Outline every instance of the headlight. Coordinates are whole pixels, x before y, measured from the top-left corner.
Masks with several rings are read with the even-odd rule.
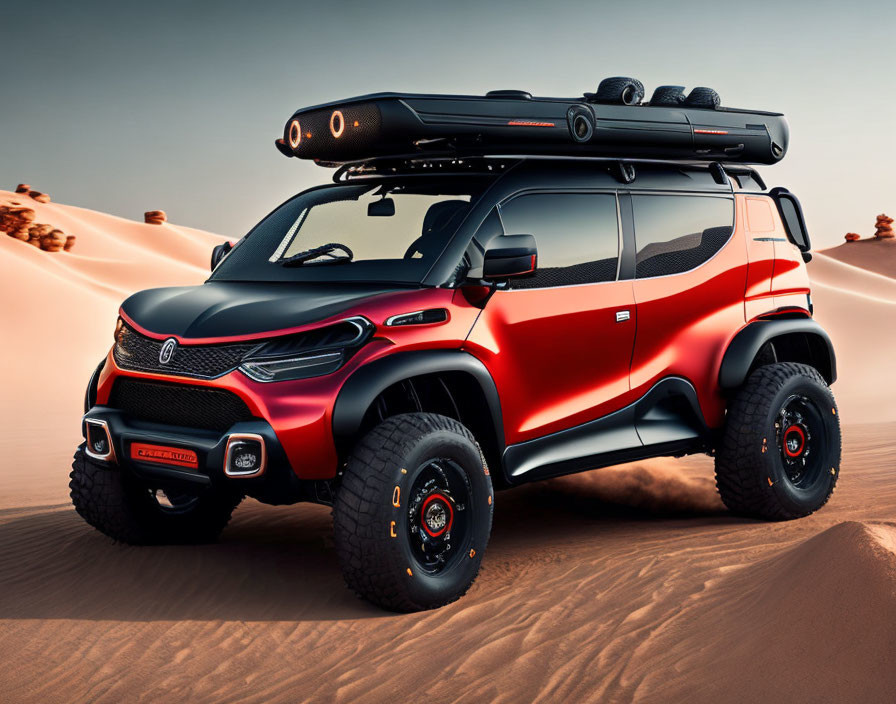
[[[343,351],[320,353],[285,359],[274,360],[267,362],[245,362],[240,368],[246,375],[256,381],[267,382],[314,377],[330,373],[342,366],[344,359]]]
[[[339,369],[369,338],[376,326],[364,318],[354,317],[331,325],[295,335],[272,340],[253,352],[238,368],[253,380],[262,383],[310,378],[329,374]]]

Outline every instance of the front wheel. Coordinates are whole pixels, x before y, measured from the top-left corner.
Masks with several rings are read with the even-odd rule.
[[[471,433],[459,422],[437,414],[416,413],[389,417],[363,438],[349,457],[334,507],[334,537],[338,557],[348,586],[363,598],[389,610],[407,612],[435,608],[456,600],[466,592],[476,578],[492,527],[493,490],[484,458]]]
[[[113,539],[133,545],[212,542],[216,539],[229,521],[233,511],[243,498],[240,494],[208,491],[200,495],[184,494],[147,487],[131,479],[116,466],[87,457],[83,444],[75,453],[70,476],[70,495],[75,508],[86,522]]]
[[[817,370],[806,365],[793,363],[776,363],[757,368],[735,396],[729,408],[721,444],[716,455],[716,479],[721,498],[728,508],[738,514],[769,520],[788,520],[808,515],[822,507],[833,492],[839,472],[841,449],[841,437],[838,410],[831,391]]]

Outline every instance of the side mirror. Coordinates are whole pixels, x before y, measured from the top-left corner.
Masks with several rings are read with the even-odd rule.
[[[389,198],[383,198],[380,200],[372,202],[368,205],[367,212],[368,216],[373,217],[390,217],[395,215],[395,203],[393,199]]]
[[[233,247],[232,242],[225,242],[215,246],[212,251],[210,266],[211,270],[213,271],[221,261],[229,252]]]
[[[537,248],[534,236],[527,234],[517,234],[515,235],[500,235],[493,238],[489,244],[484,256],[483,271],[482,278],[488,280],[498,280],[527,275],[535,272],[537,259]]]

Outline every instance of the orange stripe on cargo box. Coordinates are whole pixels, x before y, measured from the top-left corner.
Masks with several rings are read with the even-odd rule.
[[[130,458],[140,461],[150,462],[187,467],[197,469],[199,465],[196,451],[186,449],[142,443],[131,443]]]

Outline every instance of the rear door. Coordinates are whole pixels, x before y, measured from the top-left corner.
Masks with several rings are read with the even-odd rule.
[[[475,354],[485,362],[500,392],[507,445],[542,436],[592,420],[620,408],[629,389],[629,367],[636,328],[632,280],[618,280],[621,237],[615,192],[553,192],[522,193],[502,203],[483,226],[497,231],[476,235],[484,243],[495,234],[534,234],[539,252],[535,276],[511,280],[508,288],[494,292],[467,341]]]
[[[744,323],[744,294],[747,278],[747,261],[743,232],[735,229],[734,198],[730,195],[632,192],[631,196],[636,254],[634,292],[637,305],[637,334],[631,368],[632,396],[639,398],[663,377],[680,376],[694,385],[704,415],[710,425],[720,424],[725,401],[719,393],[717,379],[719,363],[730,338]]]

